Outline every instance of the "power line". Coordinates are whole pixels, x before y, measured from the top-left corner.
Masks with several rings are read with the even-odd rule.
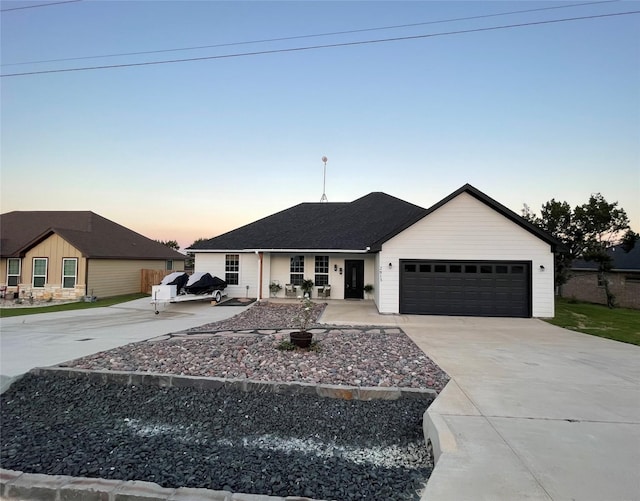
[[[134,52],[75,57],[1,64],[1,66],[10,66],[81,60],[116,57],[153,54],[162,53],[225,47],[301,39],[319,37],[323,37],[366,32],[405,28],[429,25],[480,19],[550,10],[594,5],[598,4],[618,2],[620,0],[603,0],[598,1],[523,10],[456,18],[407,24],[378,27],[304,35],[235,42],[208,45]]]
[[[443,36],[492,31],[530,26],[534,26],[565,22],[638,14],[640,10],[634,11],[567,18],[532,22],[462,30],[429,34],[361,41],[338,43],[312,46],[298,47],[222,55],[191,58],[110,65],[37,71],[0,75],[0,77],[11,77],[44,74],[118,68],[155,65],[231,58],[303,51],[320,49],[341,47],[421,39]]]
[[[69,3],[74,3],[79,2],[84,0],[62,0],[64,1],[52,2],[53,3],[39,4],[26,6],[10,8],[0,10],[0,12],[7,12],[11,11],[27,9],[36,8]]]

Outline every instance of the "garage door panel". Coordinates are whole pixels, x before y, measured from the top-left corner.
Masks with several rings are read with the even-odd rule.
[[[530,273],[531,265],[527,262],[503,262],[419,261],[412,260],[408,263],[404,262],[401,268],[400,313],[446,315],[493,316],[529,317],[531,309]]]

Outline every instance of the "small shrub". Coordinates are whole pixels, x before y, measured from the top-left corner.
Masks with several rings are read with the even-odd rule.
[[[292,342],[285,340],[283,340],[278,344],[277,349],[283,351],[292,351],[296,349],[296,347]]]
[[[308,351],[319,352],[321,351],[321,347],[319,342],[317,341],[312,341],[311,345],[309,346]]]

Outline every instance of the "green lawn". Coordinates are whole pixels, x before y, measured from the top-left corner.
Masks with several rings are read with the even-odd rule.
[[[126,295],[100,299],[92,303],[86,302],[79,302],[69,303],[47,306],[30,307],[0,308],[0,318],[41,313],[65,311],[109,306],[137,299],[150,296],[146,294],[138,293]]]
[[[551,324],[584,333],[637,345],[640,345],[640,310],[620,308],[610,309],[602,305],[570,301],[564,298],[557,298],[555,318],[547,320]]]

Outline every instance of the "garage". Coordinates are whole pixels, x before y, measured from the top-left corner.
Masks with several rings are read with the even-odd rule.
[[[531,261],[455,261],[433,260],[400,260],[400,313],[411,314],[477,316],[500,317],[531,317]]]

